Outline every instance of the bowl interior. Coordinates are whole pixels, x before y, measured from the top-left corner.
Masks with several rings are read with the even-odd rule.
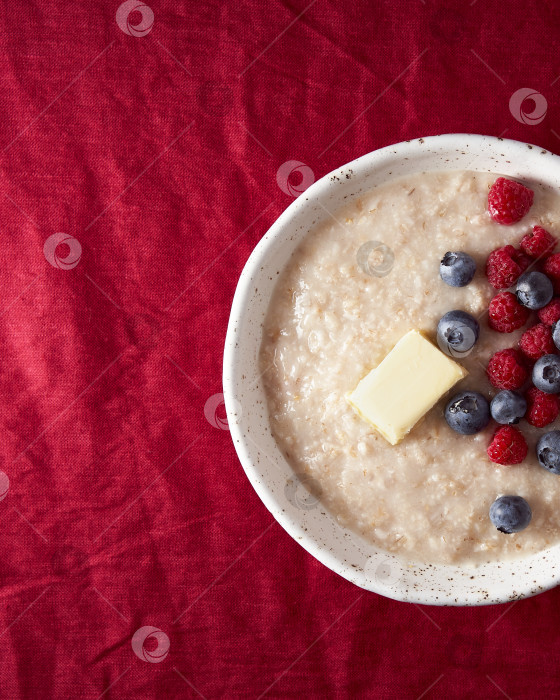
[[[401,560],[366,541],[359,535],[340,526],[335,517],[322,506],[313,484],[294,472],[281,453],[271,433],[258,359],[263,322],[278,275],[307,232],[353,198],[379,184],[406,174],[438,170],[469,170],[493,172],[526,180],[535,180],[555,188],[560,187],[560,158],[534,145],[477,135],[451,134],[405,142],[370,153],[323,177],[297,198],[279,218],[255,248],[241,275],[233,302],[225,345],[223,387],[229,426],[237,453],[248,477],[263,502],[284,529],[318,560],[358,586],[399,600],[429,604],[467,605],[499,603],[536,594],[558,583],[556,567],[560,545],[521,560],[491,563],[475,567],[443,565]]]

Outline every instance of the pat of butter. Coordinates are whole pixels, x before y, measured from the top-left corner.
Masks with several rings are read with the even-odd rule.
[[[398,444],[428,410],[455,384],[467,374],[466,370],[438,349],[418,331],[413,330],[405,334],[379,365],[361,380],[355,390],[345,397],[361,417],[370,423],[392,445]]]

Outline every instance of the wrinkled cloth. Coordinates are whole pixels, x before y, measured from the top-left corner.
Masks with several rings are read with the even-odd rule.
[[[399,141],[445,132],[480,133],[519,139],[557,152],[559,144],[560,9],[556,3],[414,0],[386,2],[151,2],[56,2],[15,0],[0,12],[0,169],[0,227],[3,249],[0,313],[0,403],[2,435],[0,596],[1,698],[328,698],[549,698],[559,694],[556,642],[560,618],[557,589],[511,605],[464,609],[415,606],[362,591],[318,563],[282,530],[255,495],[238,462],[220,405],[222,352],[229,309],[239,274],[253,247],[306,183],[371,150]],[[276,174],[287,161],[299,161],[301,180],[289,186]],[[537,93],[532,102],[520,97],[522,87]]]

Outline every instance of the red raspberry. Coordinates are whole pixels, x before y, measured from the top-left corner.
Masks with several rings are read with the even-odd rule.
[[[529,424],[539,428],[545,427],[551,423],[558,417],[560,410],[557,394],[549,394],[541,391],[535,387],[531,387],[526,394],[527,408],[525,418]]]
[[[488,196],[488,208],[491,218],[498,223],[505,225],[509,225],[520,221],[528,212],[532,205],[534,196],[534,192],[520,183],[501,177],[499,177],[491,187]]]
[[[515,295],[510,292],[503,292],[496,295],[491,301],[489,307],[489,326],[494,330],[505,333],[509,333],[522,327],[528,320],[530,313],[529,309],[519,304]]]
[[[486,274],[491,285],[496,289],[504,289],[512,286],[532,262],[530,258],[510,245],[502,247],[491,252],[487,260],[486,267]]]
[[[557,239],[542,227],[534,225],[532,232],[527,233],[522,239],[520,243],[521,249],[528,255],[533,258],[539,258],[552,252],[557,243]]]
[[[524,356],[530,360],[536,361],[541,357],[547,354],[552,354],[557,351],[552,339],[552,332],[551,327],[543,323],[539,323],[524,332],[519,342],[520,349]]]
[[[526,457],[528,450],[527,444],[523,435],[519,430],[511,426],[502,426],[496,431],[490,444],[487,449],[488,456],[492,462],[503,465],[512,465],[521,463]]]
[[[487,376],[492,385],[498,389],[514,390],[520,388],[528,378],[528,374],[523,357],[519,351],[511,348],[496,352],[490,359],[487,369]]]
[[[535,262],[530,257],[521,251],[516,251],[514,257],[515,262],[517,263],[523,272]]]
[[[560,294],[560,253],[555,253],[545,259],[543,269],[545,274],[549,277],[553,284],[555,294]]]
[[[544,307],[539,310],[538,313],[539,320],[544,323],[551,326],[559,320],[560,320],[560,297],[555,297]]]

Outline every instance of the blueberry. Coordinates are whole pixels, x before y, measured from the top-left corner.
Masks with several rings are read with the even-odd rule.
[[[477,341],[479,334],[479,324],[471,315],[463,311],[458,310],[454,310],[445,314],[440,320],[437,327],[437,339],[438,345],[443,352],[452,357],[463,357],[469,354]]]
[[[534,385],[540,390],[546,393],[556,393],[560,392],[560,356],[553,354],[548,354],[538,359],[533,367],[532,380]]]
[[[491,505],[489,514],[491,521],[499,531],[508,534],[516,533],[526,528],[530,523],[532,516],[531,508],[525,499],[519,496],[511,495],[507,495],[497,498]]]
[[[537,310],[547,305],[553,297],[553,287],[551,282],[545,274],[537,271],[532,271],[523,274],[518,280],[516,288],[516,295],[519,303],[530,309]]]
[[[476,270],[476,264],[471,256],[463,252],[447,252],[441,261],[440,266],[440,275],[442,280],[451,287],[463,287],[469,284],[473,278]]]
[[[449,426],[455,431],[461,434],[468,435],[477,433],[486,427],[490,420],[490,411],[488,402],[482,394],[472,391],[466,391],[455,395],[447,405],[445,409],[445,418]]]
[[[517,392],[508,390],[503,390],[494,396],[490,404],[490,408],[491,414],[495,421],[501,424],[517,424],[525,414],[527,408],[527,404],[525,398]]]
[[[560,474],[560,430],[553,430],[541,436],[537,443],[536,450],[538,461],[542,467],[555,474]]]
[[[559,350],[560,348],[560,321],[558,321],[553,324],[552,329],[552,338],[555,345]]]

